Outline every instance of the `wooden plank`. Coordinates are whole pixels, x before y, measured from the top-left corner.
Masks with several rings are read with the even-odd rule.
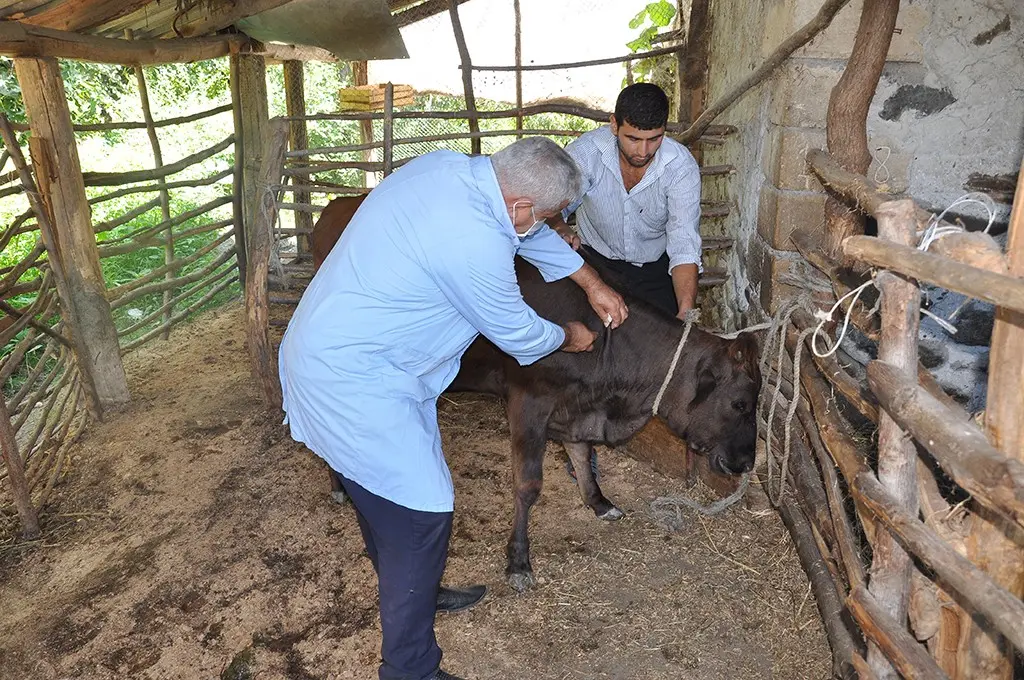
[[[843,251],[849,257],[869,264],[899,272],[911,277],[988,302],[1018,313],[1024,313],[1024,279],[1014,275],[1006,276],[968,265],[952,261],[947,258],[918,250],[914,247],[895,245],[870,236],[851,236],[843,242]]]
[[[125,373],[120,357],[115,326],[106,296],[106,286],[100,266],[96,242],[62,78],[55,59],[15,59],[15,68],[31,127],[30,147],[39,180],[38,190],[45,208],[37,217],[55,276],[63,310],[76,351],[76,360],[88,387],[90,407],[96,417],[102,417],[103,411],[120,406],[130,399]]]
[[[265,62],[262,56],[240,55],[238,59],[238,104],[240,109],[242,170],[241,180],[242,211],[244,254],[243,261],[247,263],[248,253],[248,241],[255,218],[257,195],[257,178],[261,167],[263,146],[269,120]],[[248,274],[249,268],[247,265],[242,273],[243,281]]]
[[[472,64],[465,37],[459,16],[458,0],[449,0],[449,10],[453,31],[460,57],[464,94],[468,116],[470,133],[479,133],[479,123],[472,79]],[[477,138],[473,138],[471,142],[471,154],[481,154],[481,141]]]
[[[264,187],[259,196],[260,208],[256,213],[248,244],[249,248],[248,271],[246,288],[247,336],[252,372],[261,392],[266,408],[281,409],[282,396],[276,356],[269,336],[268,279],[270,258],[273,245],[270,234],[277,212],[275,193],[271,188],[280,184],[281,173],[288,134],[287,122],[276,120],[271,123],[262,155],[263,161],[258,179],[258,186]]]
[[[915,516],[905,511],[869,471],[857,475],[851,482],[851,492],[874,516],[882,526],[896,537],[905,548],[919,558],[924,565],[934,571],[936,578],[946,587],[956,592],[975,609],[975,615],[983,616],[1016,647],[1024,650],[1024,603],[1017,597],[999,585],[994,579],[957,552]]]
[[[878,349],[879,359],[888,362],[907,380],[916,380],[920,293],[917,283],[890,272],[881,272],[875,277],[881,293],[881,333]],[[879,533],[874,542],[868,589],[880,608],[899,626],[906,626],[912,566],[911,558],[889,533]],[[916,449],[890,414],[883,411],[879,415],[878,480],[905,511],[913,515],[918,513],[916,465]],[[889,243],[910,247],[916,240],[913,201],[905,200],[883,203],[876,212],[879,237]],[[888,659],[889,648],[870,645],[867,660],[879,678],[892,677],[893,672]]]
[[[984,433],[977,427],[968,413],[958,406],[954,408],[944,404],[918,385],[916,377],[909,379],[888,363],[879,360],[870,362],[867,368],[869,384],[882,405],[901,427],[907,429],[922,446],[929,451],[947,474],[979,503],[995,513],[1012,520],[1024,531],[1024,462],[1005,456],[990,444]]]
[[[34,26],[11,21],[0,22],[0,55],[29,58],[33,57],[70,59],[104,63],[149,65],[169,63],[184,63],[217,58],[229,55],[249,43],[248,38],[235,36],[157,40],[126,41],[121,39],[107,38]]]
[[[189,3],[188,8],[178,14],[174,23],[175,31],[179,37],[191,37],[211,34],[231,26],[237,21],[287,4],[290,0],[248,0],[241,2],[234,0],[204,0],[203,2]]]
[[[152,0],[63,0],[63,2],[52,3],[46,9],[36,14],[19,20],[23,23],[65,31],[82,32],[131,13],[149,4]]]
[[[846,601],[851,613],[860,625],[862,630],[868,638],[883,651],[903,677],[912,680],[947,680],[947,676],[938,666],[922,645],[918,643],[902,624],[897,623],[879,601],[863,587],[856,587],[852,591]]]
[[[394,111],[394,85],[389,81],[385,86],[383,111],[384,115],[382,123],[382,134],[383,138],[382,145],[383,176],[386,177],[390,175],[393,169],[394,153],[394,131],[393,127],[394,121],[393,117]]]
[[[985,423],[991,443],[1007,457],[1018,460],[1024,459],[1024,337],[1024,308],[1001,306],[996,308],[996,318],[991,341],[989,380]],[[987,572],[993,579],[1018,597],[1024,594],[1024,557],[1020,535],[1009,531],[1011,525],[1003,520],[976,515],[967,541],[969,558]],[[1013,671],[1013,652],[1006,647],[1005,642],[965,612],[961,622],[964,633],[958,649],[958,663],[964,678],[1009,678]],[[1022,162],[1010,222],[1006,249],[1010,276],[1023,284],[1020,277],[1024,277],[1024,162]],[[1024,645],[1011,639],[1020,651]]]

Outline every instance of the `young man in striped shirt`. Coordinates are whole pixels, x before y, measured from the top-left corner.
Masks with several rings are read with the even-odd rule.
[[[583,172],[582,196],[548,222],[574,249],[582,249],[605,279],[609,271],[628,292],[681,319],[695,306],[701,257],[700,216],[700,169],[684,145],[664,136],[670,107],[664,91],[654,84],[638,83],[621,90],[608,125],[584,134],[565,148]],[[578,234],[565,223],[571,213],[576,212]],[[591,455],[591,465],[596,479],[598,472],[596,452]],[[567,461],[567,471],[575,478],[571,461]]]
[[[627,86],[619,95],[608,125],[584,134],[565,148],[583,171],[583,196],[549,222],[574,248],[582,248],[599,269],[611,270],[629,292],[680,318],[695,305],[702,243],[698,228],[700,213],[700,170],[695,160],[685,146],[664,136],[670,106],[663,89],[647,82]],[[564,222],[575,211],[578,235]]]

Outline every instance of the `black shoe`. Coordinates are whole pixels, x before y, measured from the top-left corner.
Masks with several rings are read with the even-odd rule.
[[[434,676],[432,676],[431,680],[464,680],[457,676],[452,675],[444,671],[439,669]]]
[[[474,606],[483,600],[487,592],[487,587],[483,585],[476,585],[463,589],[458,589],[441,587],[438,593],[436,607],[436,612],[452,613],[466,610]],[[455,677],[444,675],[437,678]]]

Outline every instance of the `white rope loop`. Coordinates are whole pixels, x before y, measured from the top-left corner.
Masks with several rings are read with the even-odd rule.
[[[656,396],[652,409],[652,415],[657,416],[659,407],[662,399],[674,374],[676,368],[682,351],[692,327],[693,323],[699,319],[700,313],[700,309],[691,309],[686,312],[684,332],[681,337],[663,382]]]

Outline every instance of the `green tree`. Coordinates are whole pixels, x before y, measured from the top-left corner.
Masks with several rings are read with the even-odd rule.
[[[653,47],[652,39],[664,28],[671,25],[676,15],[676,6],[667,0],[658,0],[647,5],[629,21],[629,29],[641,29],[638,37],[627,43],[627,47],[634,53],[650,51]],[[659,85],[671,96],[675,74],[676,64],[671,54],[658,57],[646,58],[631,62],[634,82],[651,82]]]

